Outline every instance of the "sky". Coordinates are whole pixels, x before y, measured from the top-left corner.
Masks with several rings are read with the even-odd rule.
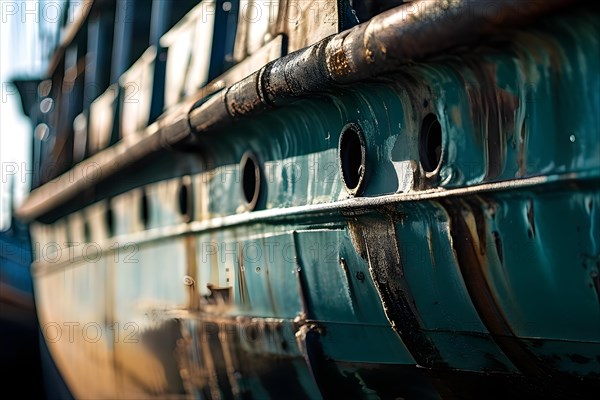
[[[15,201],[20,202],[29,188],[29,179],[21,173],[23,168],[30,165],[29,155],[32,130],[28,119],[23,115],[20,103],[20,99],[14,87],[9,83],[12,77],[25,73],[35,73],[35,71],[26,71],[36,67],[31,63],[25,63],[30,57],[30,51],[22,51],[21,46],[31,38],[32,29],[21,29],[26,26],[19,16],[11,15],[11,2],[4,0],[0,0],[0,89],[1,93],[0,104],[0,165],[1,169],[0,190],[0,230],[8,228],[10,221],[10,196],[11,176],[14,180]],[[19,33],[21,37],[16,37]]]
[[[31,161],[30,156],[33,128],[29,120],[23,114],[18,93],[10,82],[13,78],[41,77],[49,60],[43,56],[44,45],[40,38],[40,31],[48,33],[56,32],[60,14],[65,5],[65,0],[22,0],[18,1],[0,0],[0,165],[1,169],[0,190],[0,230],[7,229],[10,223],[10,202],[11,180],[14,188],[15,203],[19,204],[25,197],[30,188],[31,174]],[[79,0],[70,3],[83,3]]]

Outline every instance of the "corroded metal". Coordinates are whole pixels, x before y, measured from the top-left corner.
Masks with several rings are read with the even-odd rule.
[[[271,63],[234,86],[216,84],[158,121],[134,145],[118,144],[91,158],[112,169],[98,181],[39,188],[21,214],[39,218],[31,227],[37,243],[69,243],[66,248],[36,251],[34,270],[42,328],[56,361],[74,392],[81,397],[192,396],[207,398],[356,398],[374,396],[382,398],[596,398],[600,384],[600,286],[599,273],[600,141],[599,12],[575,6],[522,25],[512,25],[562,6],[562,2],[531,3],[515,14],[520,2],[506,1],[495,8],[496,19],[474,13],[452,28],[451,13],[474,5],[466,2],[414,2],[375,17],[372,21]],[[109,164],[149,156],[153,158],[123,178],[109,180],[122,166]],[[74,323],[75,341],[55,340],[50,327]],[[422,3],[435,7],[420,19],[399,16]],[[113,334],[89,341],[87,322]],[[345,49],[327,71],[328,49]],[[348,143],[341,140],[350,127],[360,134]],[[61,200],[43,206],[39,193]],[[93,243],[103,251],[99,256],[88,250]]]
[[[428,56],[477,39],[478,35],[493,32],[493,28],[517,23],[571,2],[567,0],[527,2],[525,7],[520,1],[482,2],[455,1],[449,6],[446,2],[423,0],[397,7],[375,17],[369,22],[323,40],[311,46],[271,62],[252,74],[205,101],[199,102],[212,92],[209,85],[194,101],[187,102],[162,118],[148,133],[159,137],[133,139],[130,143],[126,142],[88,162],[97,163],[103,173],[95,178],[95,183],[83,178],[86,165],[79,166],[56,180],[63,181],[50,188],[41,188],[33,192],[18,211],[21,219],[33,219],[70,198],[82,189],[105,179],[121,169],[164,147],[169,147],[187,138],[194,132],[204,132],[232,122],[237,117],[255,114],[277,104],[293,101],[303,96],[322,93],[332,84],[354,82],[388,71],[397,70],[402,64]],[[379,48],[391,46],[389,51],[376,51],[370,41],[376,36]],[[68,174],[76,176],[76,182],[66,178]],[[439,40],[441,34],[445,40]]]
[[[348,84],[396,70],[402,65],[477,40],[480,35],[492,33],[500,27],[511,26],[534,18],[538,15],[569,4],[570,0],[537,1],[524,3],[520,1],[442,1],[420,0],[377,15],[368,22],[324,40],[314,45],[267,64],[260,70],[229,88],[223,95],[221,101],[210,102],[190,111],[190,122],[200,133],[231,122],[227,115],[235,118],[254,115],[270,106],[284,104],[299,97],[322,92],[334,84]]]

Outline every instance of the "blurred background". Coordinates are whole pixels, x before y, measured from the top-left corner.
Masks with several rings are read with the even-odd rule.
[[[31,259],[30,240],[27,227],[13,218],[13,209],[20,204],[30,189],[33,171],[31,156],[33,138],[31,134],[33,128],[28,118],[24,115],[22,101],[17,89],[18,82],[30,81],[44,75],[53,52],[64,33],[64,26],[81,12],[84,2],[64,0],[16,1],[0,0],[0,79],[1,91],[0,114],[0,160],[2,175],[0,183],[0,373],[4,382],[2,394],[38,398],[46,396],[41,371],[42,358],[45,358],[45,349],[40,353],[37,322],[29,266]],[[16,382],[22,382],[23,375],[30,384],[23,386]]]
[[[23,113],[20,96],[14,81],[34,79],[44,75],[53,52],[64,34],[65,26],[82,12],[85,2],[81,0],[40,0],[18,1],[0,0],[1,10],[0,38],[1,42],[0,53],[0,76],[2,96],[0,119],[0,153],[2,164],[0,223],[0,230],[7,230],[11,223],[10,205],[18,205],[29,190],[32,172],[31,159],[31,129],[29,121]]]

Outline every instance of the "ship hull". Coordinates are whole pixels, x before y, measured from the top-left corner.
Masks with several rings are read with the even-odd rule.
[[[317,398],[356,397],[455,398],[503,397],[516,393],[524,397],[592,397],[600,385],[600,291],[599,270],[600,145],[599,14],[575,10],[526,29],[511,30],[480,45],[402,68],[401,72],[330,91],[196,137],[188,144],[158,151],[151,160],[123,172],[118,179],[97,183],[94,196],[80,198],[53,213],[66,216],[32,227],[38,243],[57,243],[50,253],[39,248],[35,279],[40,324],[52,355],[76,397],[196,396],[202,398]]]

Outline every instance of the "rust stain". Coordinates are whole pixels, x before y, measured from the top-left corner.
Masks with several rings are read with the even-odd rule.
[[[366,245],[365,240],[362,234],[362,230],[355,220],[348,220],[348,232],[352,243],[357,253],[362,259],[367,260],[367,256]]]
[[[238,251],[237,255],[238,261],[238,278],[237,280],[238,290],[240,294],[240,303],[243,305],[247,305],[249,302],[249,297],[246,280],[245,273],[244,259],[243,250],[243,246],[238,246]]]
[[[198,291],[195,282],[195,278],[197,275],[197,264],[196,253],[197,249],[195,237],[192,235],[188,235],[184,238],[187,266],[187,275],[191,280],[183,281],[189,286],[188,295],[188,306],[190,310],[198,310],[200,304]]]
[[[460,199],[452,200],[448,199],[441,203],[448,214],[452,247],[467,289],[475,307],[483,322],[498,345],[520,371],[530,375],[540,377],[549,375],[548,368],[537,359],[516,336],[506,317],[497,303],[493,292],[486,277],[488,266],[484,243],[485,243],[486,221],[480,206],[477,201]]]
[[[297,319],[298,321],[302,321],[310,317],[312,313],[309,307],[308,298],[306,294],[308,291],[308,285],[306,281],[304,269],[300,257],[295,257],[296,261],[296,273],[298,293],[300,298],[301,304],[301,312]],[[298,243],[298,234],[295,230],[292,235],[293,241],[293,245],[294,249],[297,249]]]
[[[435,258],[435,252],[433,246],[432,229],[430,224],[428,227],[427,236],[428,248],[431,261],[433,269],[436,265]]]
[[[335,77],[351,75],[352,69],[345,54],[342,49],[340,49],[327,55],[327,68],[330,73]]]
[[[504,255],[502,241],[500,235],[497,231],[493,231],[492,234],[494,238],[494,241],[498,257],[499,260],[501,264],[504,264]]]
[[[470,69],[475,78],[475,82],[469,82],[463,75],[463,80],[471,110],[471,118],[473,122],[476,142],[483,142],[485,154],[486,170],[486,179],[492,179],[497,177],[503,172],[506,154],[506,145],[508,136],[514,131],[516,109],[520,106],[518,97],[497,86],[496,75],[496,66],[492,64],[482,64],[481,58],[474,56],[465,56],[463,61]]]
[[[462,123],[463,125],[462,119],[461,108],[457,105],[453,105],[450,110],[454,126],[455,125],[458,129],[462,128]]]
[[[349,221],[348,228],[357,252],[366,251],[366,259],[369,265],[369,270],[375,287],[378,292],[383,304],[385,313],[393,328],[398,334],[419,365],[431,368],[439,368],[448,367],[434,343],[425,332],[410,288],[404,276],[403,262],[398,246],[393,216],[382,215],[377,217],[363,217],[359,219]]]

